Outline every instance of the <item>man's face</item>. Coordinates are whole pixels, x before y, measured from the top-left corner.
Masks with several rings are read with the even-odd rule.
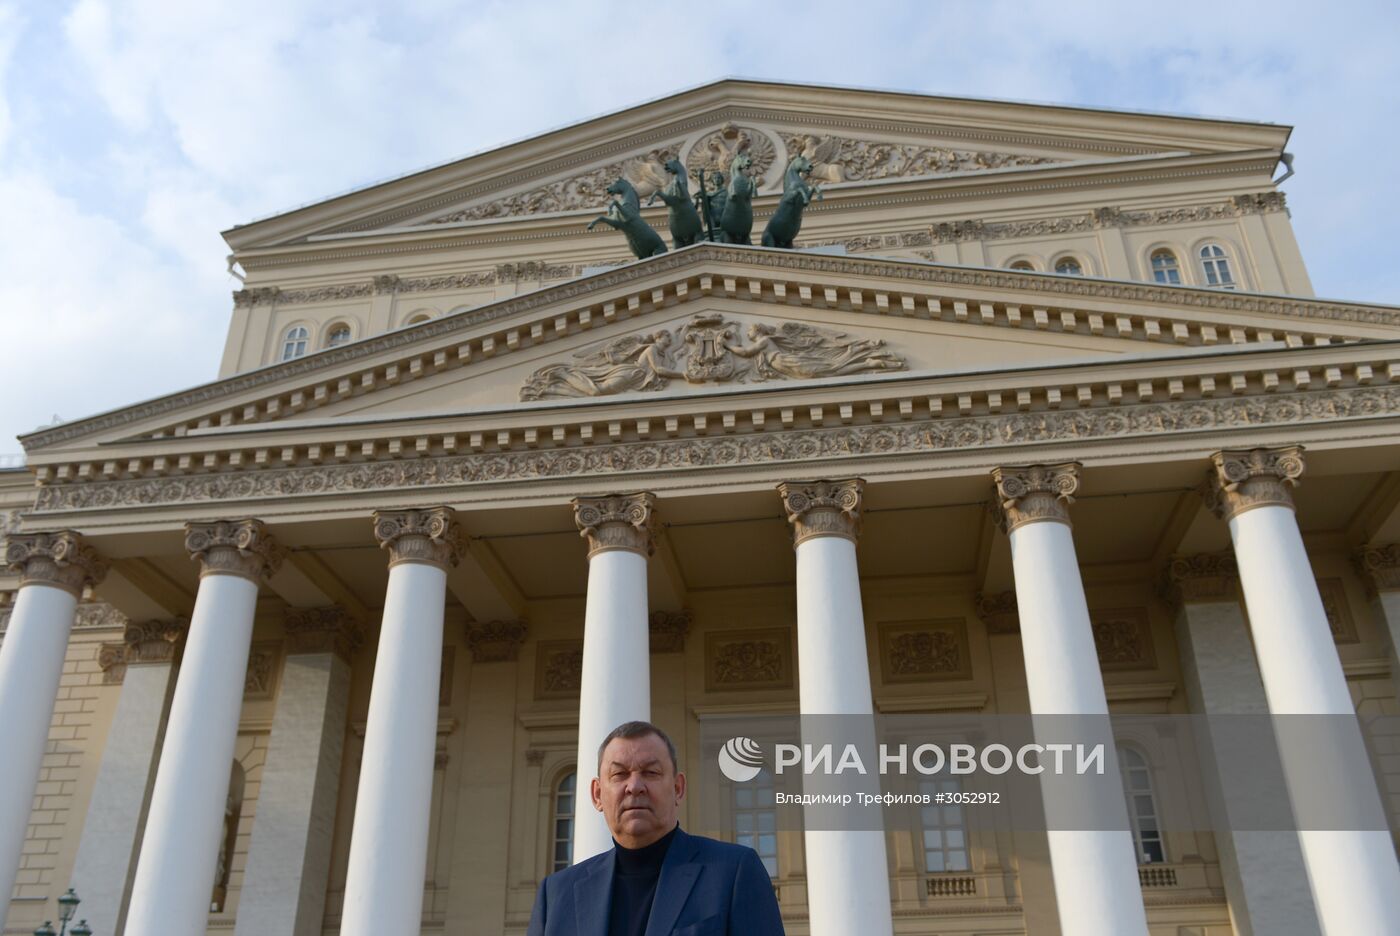
[[[675,771],[664,742],[655,734],[636,738],[617,738],[610,742],[603,755],[599,777],[593,780],[591,790],[594,807],[602,812],[615,839],[626,848],[640,848],[659,840],[675,826],[678,807],[685,794],[685,775]]]

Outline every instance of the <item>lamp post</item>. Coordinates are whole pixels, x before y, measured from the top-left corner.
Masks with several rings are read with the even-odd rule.
[[[64,894],[57,899],[61,926],[57,932],[53,929],[51,921],[47,921],[34,931],[34,936],[80,936],[92,936],[92,931],[84,918],[69,931],[68,923],[72,920],[81,901],[71,886]]]

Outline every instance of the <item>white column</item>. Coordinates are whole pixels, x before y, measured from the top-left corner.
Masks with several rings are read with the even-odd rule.
[[[1297,834],[1289,830],[1236,830],[1233,825],[1237,797],[1249,795],[1222,783],[1222,777],[1242,777],[1259,768],[1254,751],[1241,751],[1226,738],[1212,735],[1207,721],[1202,735],[1206,782],[1211,785],[1215,833],[1230,914],[1237,936],[1319,936],[1316,910],[1309,891]],[[1175,627],[1184,683],[1193,715],[1268,715],[1268,708],[1247,626],[1237,598],[1238,572],[1232,555],[1206,554],[1174,557],[1167,570],[1164,591],[1175,606]]]
[[[186,549],[201,563],[200,582],[167,727],[141,846],[126,927],[127,934],[158,933],[174,936],[204,936],[215,877],[244,690],[259,582],[279,566],[283,553],[260,520],[247,520],[186,524]]]
[[[5,765],[0,770],[0,930],[3,926],[17,873],[62,671],[69,636],[83,587],[96,584],[106,572],[106,563],[74,531],[9,536],[5,556],[6,565],[22,579],[0,651],[0,757]]]
[[[135,621],[127,626],[122,644],[105,645],[100,660],[106,670],[109,665],[122,667],[121,688],[115,712],[104,743],[101,764],[85,816],[71,884],[82,897],[82,915],[97,933],[122,933],[134,874],[137,849],[145,819],[173,692],[177,646],[187,634],[188,620]]]
[[[1292,447],[1216,453],[1209,495],[1210,506],[1229,524],[1264,688],[1272,715],[1343,715],[1332,728],[1339,751],[1365,752],[1354,708],[1294,512],[1290,488],[1303,473],[1302,449]],[[1385,831],[1324,831],[1303,829],[1298,835],[1322,926],[1326,936],[1392,931],[1400,917],[1400,868],[1391,836]],[[1294,781],[1317,763],[1318,750],[1296,750],[1285,731],[1280,737],[1280,753],[1291,796],[1298,796]],[[1384,815],[1373,777],[1352,777],[1352,795],[1375,799],[1362,805]],[[1295,812],[1303,812],[1303,805],[1294,800]]]
[[[447,570],[459,561],[464,547],[462,532],[450,507],[374,513],[375,535],[390,554],[389,577],[377,651],[353,826],[341,929],[342,936],[375,936],[418,933],[421,925],[436,744]]]
[[[362,626],[339,607],[289,609],[284,622],[288,650],[276,702],[236,921],[236,936],[291,936],[322,931],[348,707],[351,656],[361,641]]]
[[[655,497],[647,492],[628,495],[574,499],[575,521],[588,546],[589,571],[585,614],[578,743],[576,815],[572,858],[575,864],[612,847],[612,837],[602,813],[595,809],[587,792],[597,772],[598,745],[614,728],[627,721],[651,719],[647,563],[653,549],[652,524]]]
[[[1108,716],[1108,708],[1070,526],[1068,505],[1078,486],[1078,464],[997,468],[993,474],[1003,525],[1010,537],[1031,714]],[[1049,830],[1048,838],[1056,896],[1063,931],[1074,936],[1147,936],[1147,926],[1125,802],[1120,794],[1100,809],[1122,811],[1120,831]],[[1073,784],[1056,784],[1046,775],[1041,778],[1048,816],[1057,812],[1053,796],[1074,796]],[[1118,777],[1116,753],[1110,737],[1106,740],[1107,776]]]
[[[796,560],[800,709],[803,715],[842,716],[840,730],[861,735],[847,740],[873,752],[875,738],[871,686],[856,552],[863,481],[852,479],[839,481],[785,482],[778,487],[789,522],[793,525]],[[884,831],[877,828],[852,830],[805,830],[808,901],[812,936],[842,936],[846,934],[890,934],[892,930],[891,900]],[[874,787],[867,792],[878,792],[878,779],[873,777]]]

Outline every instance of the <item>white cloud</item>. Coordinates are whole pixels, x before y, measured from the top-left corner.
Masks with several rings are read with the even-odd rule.
[[[9,3],[0,3],[0,154],[4,154],[11,131],[10,108],[8,98],[10,83],[8,72],[11,58],[20,35],[23,25],[16,7]]]

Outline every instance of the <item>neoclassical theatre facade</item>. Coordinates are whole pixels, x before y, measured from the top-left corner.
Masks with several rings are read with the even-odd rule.
[[[523,934],[540,878],[610,844],[586,797],[597,741],[620,720],[648,717],[671,733],[698,778],[705,721],[743,713],[1394,714],[1400,620],[1400,308],[1314,298],[1279,187],[1288,126],[726,80],[225,231],[241,275],[219,374],[203,385],[26,435],[27,466],[1,472],[0,884],[11,889],[3,932],[32,933],[70,886],[98,935]],[[1206,807],[1159,782],[1177,755],[1163,743],[1121,738],[1111,760],[1124,779],[1124,832],[977,834],[952,810],[880,832],[779,831],[763,784],[692,790],[681,822],[759,851],[792,934],[1304,936],[1393,932],[1400,879],[1389,833],[1197,833]],[[753,209],[752,244],[671,239],[678,168]],[[787,185],[809,195],[793,248],[760,245]],[[638,259],[612,222],[651,227],[667,249]],[[1381,757],[1372,792],[1396,816],[1400,768]],[[723,828],[700,829],[700,800],[717,803]]]

